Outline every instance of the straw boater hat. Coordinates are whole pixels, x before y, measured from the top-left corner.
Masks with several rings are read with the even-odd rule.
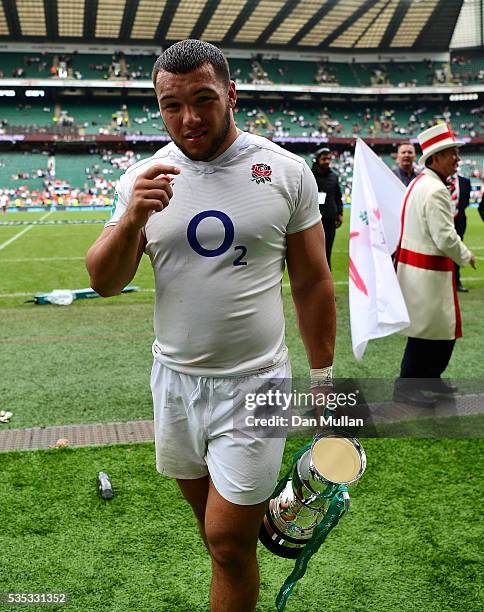
[[[438,152],[451,147],[460,147],[466,144],[462,141],[457,141],[453,133],[449,124],[442,123],[431,127],[418,135],[418,140],[422,151],[422,155],[419,160],[419,164],[423,165],[428,157]]]

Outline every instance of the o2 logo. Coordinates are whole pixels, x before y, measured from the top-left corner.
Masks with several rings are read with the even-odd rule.
[[[190,221],[187,228],[187,239],[192,249],[198,254],[204,257],[215,257],[226,253],[231,247],[234,240],[235,232],[233,223],[229,216],[220,211],[214,210],[209,210],[197,214]],[[216,218],[224,225],[224,238],[221,245],[214,249],[206,249],[199,243],[196,233],[199,225],[205,218]],[[233,266],[246,266],[248,261],[242,261],[247,253],[247,249],[244,245],[234,246],[234,251],[239,253],[233,262]]]

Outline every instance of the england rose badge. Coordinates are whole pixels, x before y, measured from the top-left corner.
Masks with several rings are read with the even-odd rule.
[[[271,182],[271,178],[272,171],[270,166],[261,162],[260,164],[255,164],[251,166],[252,179],[250,179],[258,184],[259,183]]]

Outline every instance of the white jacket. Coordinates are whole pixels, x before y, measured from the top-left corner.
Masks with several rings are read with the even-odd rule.
[[[449,191],[438,175],[432,169],[427,168],[410,183],[405,194],[402,216],[401,239],[395,256],[397,275],[410,317],[410,327],[403,331],[406,336],[437,340],[454,339],[462,336],[460,313],[455,281],[454,262],[461,266],[468,265],[471,255],[469,249],[465,246],[455,230]]]

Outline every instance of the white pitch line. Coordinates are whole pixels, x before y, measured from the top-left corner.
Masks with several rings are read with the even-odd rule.
[[[0,299],[10,298],[25,297],[34,295],[37,291],[32,291],[30,292],[22,292],[6,294],[0,294]],[[473,277],[461,276],[461,280],[466,283],[473,282],[477,282],[484,281],[484,276],[477,277]],[[142,288],[137,291],[139,292],[154,293],[156,289],[152,288]],[[348,281],[335,281],[334,284],[337,285],[348,285]],[[283,283],[282,286],[285,288],[289,288],[291,284],[287,283]]]
[[[466,282],[475,282],[484,280],[484,277],[467,277],[461,276],[462,280]],[[341,280],[342,281],[334,281],[333,284],[340,286],[347,286],[349,283],[349,281],[345,281]],[[142,292],[149,292],[151,293],[155,292],[155,288],[142,288],[137,291]],[[290,288],[290,283],[282,283],[282,288]],[[7,295],[1,296],[0,294],[0,298],[4,297],[8,297]]]
[[[143,289],[139,289],[139,292],[155,292],[155,288],[149,289],[151,288],[145,288]],[[335,286],[336,285],[348,285],[348,281],[334,281]],[[290,283],[282,283],[282,287],[285,288],[290,288]]]
[[[37,227],[34,225],[29,225],[18,233],[16,234],[5,242],[1,244],[0,245],[0,250],[2,250],[34,227]],[[43,220],[52,214],[55,211],[50,211],[40,218],[40,220]]]
[[[7,298],[12,298],[30,296],[34,295],[37,291],[33,291],[29,292],[23,292],[7,294],[0,294],[0,299]],[[141,288],[137,290],[139,292],[154,293],[156,289],[152,288]],[[348,281],[335,281],[334,284],[337,285],[348,285]],[[282,288],[290,288],[290,283],[282,283]],[[472,280],[484,280],[484,277],[481,279],[477,278]],[[471,280],[469,279],[462,279],[465,280]]]
[[[348,281],[333,281],[333,284],[336,285],[348,285]],[[290,288],[290,283],[282,283],[282,287],[285,288]]]
[[[467,282],[465,283],[471,282],[475,282],[484,280],[484,276],[479,277],[461,276],[461,280]]]
[[[484,280],[484,277],[466,277],[462,276],[461,278],[467,282],[477,281],[481,281]],[[342,281],[334,281],[333,284],[336,285],[341,286],[348,285],[350,281],[346,281],[340,280]],[[139,289],[139,292],[155,292],[155,288],[141,288],[143,289]],[[290,288],[290,283],[282,283],[282,287],[285,288]],[[1,295],[0,295],[0,297],[6,297]]]
[[[56,261],[71,260],[83,260],[86,258],[83,256],[75,256],[69,257],[54,256],[50,257],[28,258],[4,258],[0,259],[0,262],[3,263],[8,262],[6,263],[28,262],[49,261],[58,260]]]
[[[21,297],[32,296],[37,293],[39,293],[39,291],[35,290],[36,291],[25,292],[21,292],[5,294],[0,294],[0,299],[7,298],[14,298]],[[149,288],[143,288],[138,290],[138,292],[143,292],[154,293],[155,289]]]

